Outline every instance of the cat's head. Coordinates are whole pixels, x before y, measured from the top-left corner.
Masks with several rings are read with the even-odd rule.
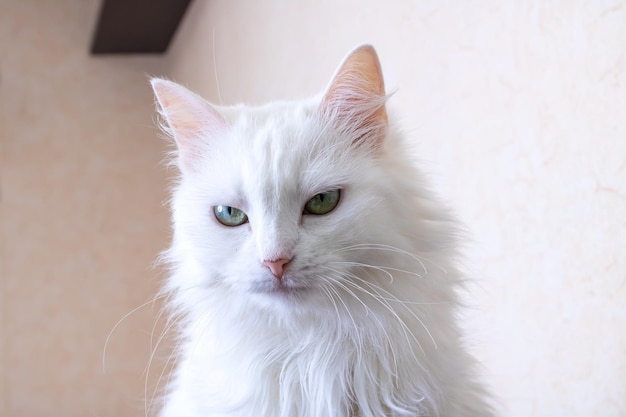
[[[338,293],[355,293],[354,301],[358,303],[359,287],[368,288],[360,280],[376,272],[376,256],[390,251],[371,249],[389,247],[388,234],[402,234],[402,222],[389,220],[403,218],[402,208],[390,202],[397,191],[386,155],[387,118],[383,80],[378,59],[372,46],[361,46],[350,53],[340,66],[323,95],[307,102],[273,103],[260,107],[216,107],[177,84],[159,78],[152,81],[166,130],[175,140],[177,146],[176,161],[182,175],[173,200],[175,231],[174,254],[193,278],[180,286],[217,287],[257,301],[262,305],[281,304],[291,309],[322,303],[336,307]],[[366,273],[354,274],[361,267]]]

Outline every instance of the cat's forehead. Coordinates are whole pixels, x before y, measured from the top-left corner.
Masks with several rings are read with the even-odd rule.
[[[324,147],[321,128],[312,106],[293,103],[273,103],[260,107],[242,108],[231,117],[231,130],[228,140],[241,151],[240,157],[260,166],[279,165],[285,168],[303,163],[318,151],[320,147]]]
[[[304,102],[278,102],[270,103],[260,106],[239,106],[231,109],[227,114],[232,129],[235,134],[245,134],[249,137],[255,137],[259,134],[274,132],[279,133],[297,129],[312,122],[316,114],[316,107],[314,103],[306,101]]]
[[[237,183],[238,193],[244,193],[249,199],[251,194],[289,198],[294,197],[298,194],[307,195],[314,192],[323,192],[325,188],[333,186],[345,176],[342,172],[346,166],[340,162],[338,156],[342,154],[337,148],[337,143],[317,119],[314,105],[283,103],[275,103],[267,106],[252,108],[238,108],[228,115],[231,127],[221,149],[223,154],[229,161],[229,177]]]

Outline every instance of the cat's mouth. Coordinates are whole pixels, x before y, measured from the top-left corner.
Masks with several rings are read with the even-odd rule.
[[[308,288],[300,285],[295,285],[284,280],[281,281],[275,280],[273,281],[265,282],[256,282],[251,285],[250,290],[252,293],[261,294],[281,296],[300,296],[309,289]]]

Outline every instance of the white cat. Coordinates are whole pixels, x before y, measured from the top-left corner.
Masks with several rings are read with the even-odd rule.
[[[325,92],[315,99],[298,102],[274,102],[261,107],[216,107],[175,83],[160,79],[151,80],[165,127],[177,144],[176,162],[182,174],[172,199],[174,234],[171,249],[165,254],[172,271],[165,290],[170,295],[172,312],[180,330],[176,367],[161,412],[162,417],[297,417],[488,416],[492,414],[474,374],[474,360],[464,351],[455,318],[458,303],[456,292],[462,280],[455,265],[455,222],[424,185],[424,179],[409,161],[399,133],[388,123],[383,80],[377,54],[366,44],[353,50],[343,61]]]

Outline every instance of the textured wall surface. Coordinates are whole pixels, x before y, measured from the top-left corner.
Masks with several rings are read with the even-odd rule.
[[[472,292],[471,304],[476,307],[466,323],[504,416],[626,416],[626,3],[622,1],[417,1],[307,0],[295,2],[275,1],[214,0],[196,2],[169,57],[170,75],[218,103],[259,102],[276,98],[296,98],[315,93],[325,86],[342,56],[358,43],[370,42],[377,46],[390,87],[397,90],[390,105],[414,142],[423,168],[431,173],[438,190],[456,209],[473,236],[467,264],[480,283]]]
[[[153,101],[145,73],[158,71],[161,59],[118,57],[89,58],[88,48],[98,9],[99,1],[69,0],[58,1],[0,0],[1,103],[2,107],[1,148],[1,202],[2,260],[0,302],[1,316],[0,415],[10,417],[53,416],[143,416],[145,369],[148,362],[154,314],[150,305],[125,318],[111,335],[103,372],[103,353],[107,336],[121,317],[155,295],[160,273],[151,267],[159,250],[165,248],[168,234],[164,173],[161,164],[165,142],[159,139],[153,121]]]
[[[396,91],[389,106],[414,143],[422,169],[431,173],[435,187],[454,206],[474,240],[468,246],[468,268],[478,281],[471,294],[472,309],[464,322],[504,416],[626,416],[626,7],[625,1],[523,1],[321,0],[195,0],[169,54],[162,58],[113,57],[91,58],[86,54],[98,8],[97,0],[0,0],[0,231],[0,416],[143,416],[145,368],[149,359],[154,312],[149,305],[124,319],[110,339],[105,373],[101,370],[105,338],[119,319],[155,295],[160,273],[150,266],[168,239],[163,145],[154,126],[153,102],[145,74],[162,74],[189,86],[217,103],[256,102],[307,96],[323,88],[343,55],[358,43],[372,42],[379,52],[389,88]],[[148,379],[158,379],[161,368],[155,364]]]

